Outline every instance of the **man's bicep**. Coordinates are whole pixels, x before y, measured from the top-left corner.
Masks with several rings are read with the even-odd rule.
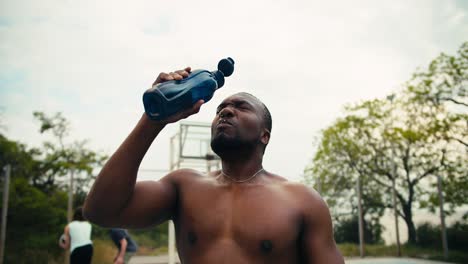
[[[177,190],[169,175],[158,181],[145,181],[137,182],[132,195],[126,206],[123,209],[116,220],[116,224],[120,227],[137,228],[142,228],[161,223],[171,218],[175,209],[177,198]]]
[[[304,221],[304,232],[302,242],[302,256],[306,259],[306,263],[321,264],[329,263],[332,264],[343,264],[344,262],[343,258],[336,245],[333,235],[333,228],[330,213],[327,205],[321,198],[317,198],[320,200],[316,202],[314,207],[307,212]]]

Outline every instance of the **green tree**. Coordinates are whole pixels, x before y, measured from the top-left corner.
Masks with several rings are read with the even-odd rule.
[[[407,84],[406,92],[412,100],[423,106],[431,105],[445,111],[443,118],[435,129],[444,131],[444,133],[437,133],[435,136],[439,138],[441,144],[451,144],[456,143],[461,144],[461,150],[464,146],[466,151],[468,151],[468,54],[468,42],[463,43],[455,56],[451,56],[443,53],[433,60],[426,69],[420,69]],[[468,196],[468,174],[466,166],[466,156],[450,157],[447,162],[452,164],[446,167],[444,187],[444,194],[447,200],[452,201],[452,205],[462,205]],[[438,198],[436,194],[432,193],[425,204],[431,211],[435,211],[438,204]],[[434,120],[440,118],[440,116],[433,115]]]
[[[63,178],[72,169],[77,171],[78,184],[75,191],[78,197],[77,202],[83,202],[89,181],[92,177],[93,170],[105,157],[85,147],[84,141],[67,144],[64,139],[69,131],[68,122],[59,114],[49,117],[42,113],[34,114],[41,122],[41,132],[47,132],[52,131],[55,141],[45,142],[42,148],[28,148],[25,144],[9,139],[0,133],[0,167],[10,163],[11,167],[10,196],[8,209],[5,263],[47,263],[60,257],[63,251],[58,246],[57,241],[67,221],[66,217],[67,211],[67,187]]]
[[[70,132],[70,124],[61,113],[57,113],[52,116],[48,116],[42,112],[34,112],[34,117],[40,121],[40,133],[50,133],[53,137],[53,141],[45,141],[41,150],[44,157],[38,174],[33,177],[33,185],[47,192],[50,189],[56,187],[67,188],[69,182],[62,178],[73,172],[75,176],[74,179],[77,184],[74,185],[74,193],[78,193],[79,197],[84,196],[89,186],[90,181],[94,178],[93,171],[96,167],[100,167],[102,163],[107,157],[87,148],[87,140],[67,142],[67,138]]]
[[[338,222],[334,227],[334,234],[336,243],[359,243],[359,233],[355,231],[358,230],[358,217],[355,215],[349,218],[345,218]],[[383,240],[381,236],[383,228],[378,221],[364,221],[364,240],[366,244],[374,244],[383,243]]]
[[[468,242],[468,222],[465,218],[461,220],[456,222],[447,228],[448,243],[451,249],[454,249],[462,251],[466,249],[466,246]],[[441,246],[440,231],[441,227],[439,225],[435,225],[428,223],[423,223],[418,226],[418,245],[423,247],[436,248],[440,248]]]
[[[420,82],[431,85],[426,79],[415,77],[403,91],[386,99],[366,101],[346,108],[345,116],[323,131],[318,148],[310,167],[311,179],[320,185],[332,207],[340,200],[345,202],[350,201],[356,196],[352,187],[358,176],[363,183],[363,200],[366,205],[368,197],[373,197],[375,206],[392,207],[391,200],[392,183],[395,182],[398,202],[398,213],[407,224],[409,243],[415,243],[417,238],[413,217],[413,207],[428,207],[434,209],[438,203],[435,194],[435,175],[444,176],[446,201],[450,206],[448,214],[456,207],[466,202],[466,191],[456,192],[456,187],[467,183],[468,159],[467,152],[463,147],[467,134],[466,114],[450,111],[444,102],[426,99],[430,97],[443,99],[447,102],[461,102],[466,99],[466,70],[466,45],[464,44],[456,65],[463,65],[459,71],[447,71],[443,74],[454,74],[451,88],[461,90],[450,100],[441,93],[422,93],[424,86],[418,83],[418,78]],[[433,62],[424,76],[436,76],[431,71],[437,63]],[[366,190],[374,195],[365,197]],[[415,92],[415,86],[419,88],[419,93]],[[421,71],[415,76],[423,76]]]
[[[358,158],[370,155],[369,150],[361,147],[366,144],[363,127],[373,125],[364,119],[353,116],[349,116],[338,120],[334,124],[323,131],[320,144],[311,165],[306,171],[306,183],[310,184],[315,183],[315,187],[321,194],[328,203],[339,226],[350,227],[350,225],[343,225],[350,222],[358,213],[358,206],[356,182],[360,178],[362,194],[362,202],[364,226],[371,227],[370,233],[378,235],[372,239],[364,239],[373,242],[380,241],[380,237],[382,228],[378,221],[383,214],[385,207],[382,196],[381,187],[371,179],[364,169],[363,161]]]
[[[385,100],[372,100],[347,108],[346,116],[340,119],[322,133],[320,145],[312,163],[312,173],[320,179],[321,185],[332,189],[333,194],[325,196],[339,196],[346,201],[355,196],[352,186],[356,178],[360,176],[363,183],[363,196],[364,204],[368,203],[365,193],[369,192],[373,194],[374,200],[381,196],[381,201],[373,202],[376,206],[392,207],[390,194],[393,180],[396,184],[396,195],[399,202],[398,214],[403,218],[408,228],[409,243],[416,243],[416,230],[413,219],[413,208],[422,201],[427,201],[431,193],[435,193],[434,189],[424,188],[424,180],[437,174],[444,175],[446,180],[460,179],[457,177],[448,177],[455,171],[466,172],[466,152],[461,150],[455,145],[440,140],[447,133],[463,133],[463,127],[457,127],[459,131],[455,131],[454,126],[444,126],[446,113],[443,108],[435,106],[422,106],[408,99],[405,93],[392,102]],[[460,204],[448,198],[447,202],[455,206]]]
[[[53,192],[46,194],[41,190],[32,185],[31,175],[34,175],[41,162],[38,158],[41,152],[36,149],[28,149],[25,145],[12,140],[8,140],[5,136],[0,134],[0,164],[2,167],[7,164],[11,165],[11,176],[9,198],[5,255],[5,263],[47,263],[49,258],[53,256],[57,257],[61,251],[57,246],[57,235],[63,231],[63,226],[66,221],[65,215],[66,201],[66,193],[57,189]]]
[[[450,114],[447,118],[446,126],[456,125],[460,122],[468,123],[468,42],[463,43],[455,56],[451,56],[443,53],[433,60],[426,69],[421,69],[413,75],[413,78],[407,83],[407,90],[412,100],[414,100],[423,105],[431,104],[439,107],[441,106],[447,108]],[[445,139],[455,141],[467,147],[468,147],[467,131],[462,135],[455,135],[447,134]]]

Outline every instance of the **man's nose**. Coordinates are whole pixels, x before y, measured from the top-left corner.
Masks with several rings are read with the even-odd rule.
[[[219,114],[220,118],[229,118],[233,116],[234,114],[232,108],[233,107],[227,106],[221,110]]]

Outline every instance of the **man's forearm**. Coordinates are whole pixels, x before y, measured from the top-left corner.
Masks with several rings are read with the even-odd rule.
[[[103,222],[116,216],[125,206],[132,194],[135,185],[137,174],[141,161],[155,138],[164,127],[164,125],[150,120],[146,115],[143,115],[134,129],[117,150],[107,162],[99,174],[84,204],[84,212],[86,217],[91,221],[99,223]]]
[[[124,259],[126,251],[127,246],[127,242],[126,239],[123,239],[121,242],[121,244],[118,256],[116,257],[119,257],[123,259]]]

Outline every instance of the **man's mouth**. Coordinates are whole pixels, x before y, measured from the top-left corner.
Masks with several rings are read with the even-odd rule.
[[[221,128],[226,127],[233,126],[233,124],[225,119],[220,119],[222,120],[219,120],[217,125],[216,128]]]

